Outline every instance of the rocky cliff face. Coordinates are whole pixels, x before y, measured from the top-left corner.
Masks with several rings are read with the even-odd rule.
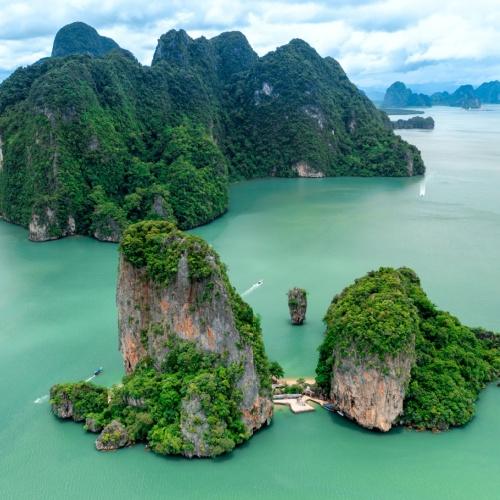
[[[317,382],[324,395],[330,398],[337,410],[366,428],[388,431],[402,413],[406,391],[410,380],[411,370],[415,362],[415,341],[418,330],[418,319],[415,307],[408,296],[406,275],[390,268],[382,268],[358,280],[333,299],[325,318],[327,329],[325,340],[320,349],[320,358],[317,369]]]
[[[110,216],[107,216],[104,220],[100,222],[99,226],[94,229],[93,234],[94,238],[100,241],[115,243],[119,242],[122,234],[123,229],[121,225],[117,220]]]
[[[500,372],[500,337],[481,328],[471,329],[463,325],[449,313],[439,310],[427,297],[416,274],[409,268],[381,268],[357,280],[333,299],[325,318],[327,328],[325,338],[320,350],[316,381],[319,390],[326,398],[330,398],[335,408],[363,427],[387,431],[394,425],[405,425],[421,429],[443,430],[467,423],[474,414],[474,402],[484,384],[496,378]]]
[[[325,173],[315,170],[306,162],[301,161],[293,166],[293,170],[298,177],[309,178],[321,178],[325,177]]]
[[[36,242],[40,242],[52,240],[67,236],[74,235],[76,230],[76,224],[73,217],[69,216],[66,223],[62,228],[57,218],[55,211],[48,207],[47,207],[39,213],[33,213],[29,226],[29,240]]]
[[[176,253],[169,264],[171,270],[175,268],[167,282],[161,285],[148,271],[147,266],[136,266],[127,259],[126,251],[120,256],[117,297],[120,345],[126,372],[131,373],[141,361],[147,358],[152,360],[156,369],[160,371],[169,350],[167,341],[173,337],[194,343],[201,352],[219,354],[227,364],[239,364],[244,369],[238,384],[243,396],[240,407],[247,430],[253,432],[271,419],[272,405],[269,395],[262,391],[252,343],[245,339],[238,327],[234,309],[234,294],[215,253],[203,242],[176,230],[168,223],[162,226],[167,231],[162,235],[164,248]],[[193,269],[195,265],[205,269],[202,279],[192,277],[200,270]],[[183,403],[188,409],[197,405],[196,398]]]
[[[407,353],[396,356],[388,356],[385,360],[382,368],[376,357],[369,357],[361,360],[355,350],[346,355],[342,355],[341,351],[335,351],[333,358],[332,378],[330,398],[336,408],[346,416],[365,428],[386,431],[390,430],[393,424],[402,413],[406,389],[409,382],[411,369],[414,362],[414,353]]]
[[[113,420],[104,428],[96,440],[96,449],[100,451],[108,451],[113,450],[127,446],[129,443],[129,439],[127,431],[123,424],[117,420]]]
[[[150,448],[157,453],[201,457],[215,456],[229,451],[252,436],[253,432],[271,421],[272,412],[270,364],[265,353],[259,320],[230,284],[223,265],[211,247],[201,239],[181,232],[173,224],[162,221],[148,221],[127,227],[122,238],[117,293],[120,343],[126,374],[121,384],[108,389],[100,388],[88,383],[58,384],[51,389],[52,412],[60,418],[84,422],[86,431],[100,433],[95,443],[98,450],[116,449],[138,442],[147,442]]]

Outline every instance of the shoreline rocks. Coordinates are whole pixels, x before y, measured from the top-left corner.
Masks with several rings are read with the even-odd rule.
[[[29,240],[35,242],[42,242],[59,239],[63,237],[75,235],[76,233],[76,223],[73,216],[69,215],[66,222],[65,227],[61,228],[57,219],[56,212],[49,207],[46,207],[40,214],[36,213],[33,213],[29,226]]]
[[[126,429],[121,422],[117,420],[113,420],[107,425],[104,428],[98,437],[95,442],[96,449],[100,451],[108,451],[113,450],[127,446],[129,443],[129,437]]]

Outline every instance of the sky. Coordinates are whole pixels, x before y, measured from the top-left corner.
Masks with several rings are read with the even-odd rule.
[[[150,63],[159,36],[172,28],[183,28],[193,37],[203,36],[211,37],[228,30],[241,30],[260,56],[295,38],[303,38],[323,56],[331,56],[339,61],[350,78],[362,88],[382,90],[397,79],[420,91],[450,90],[463,83],[475,84],[500,78],[500,0],[314,0],[162,0],[0,0],[0,81],[19,66],[24,66],[50,55],[54,36],[59,28],[73,21],[83,21],[93,26],[103,35],[110,36],[123,47],[131,51],[144,64]]]

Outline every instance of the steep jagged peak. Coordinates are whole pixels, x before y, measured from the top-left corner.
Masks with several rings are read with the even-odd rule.
[[[484,103],[489,103],[498,104],[500,101],[500,81],[496,80],[496,81],[485,82],[480,85],[475,91],[475,95]]]
[[[171,30],[160,37],[152,62],[153,65],[164,62],[184,67],[191,66],[200,66],[217,73],[223,79],[231,75],[250,68],[257,62],[258,58],[244,35],[240,32],[225,32],[209,40],[204,37],[193,39],[183,29],[178,30]]]
[[[172,29],[160,37],[152,61],[152,66],[162,61],[167,61],[171,60],[184,65],[188,63],[189,59],[189,47],[194,40],[182,29],[178,30]]]
[[[94,56],[102,56],[116,49],[120,49],[120,47],[115,41],[110,38],[102,36],[92,27],[82,22],[75,22],[65,26],[58,31],[54,40],[52,54],[53,57],[62,57],[77,54],[86,54]]]
[[[280,56],[287,55],[291,56],[307,58],[311,61],[317,60],[322,60],[321,56],[320,56],[316,50],[303,40],[296,37],[286,44],[277,48],[276,50],[267,54],[264,58]]]
[[[218,74],[222,77],[227,77],[238,72],[251,69],[258,62],[258,56],[252,48],[244,34],[238,31],[225,32],[211,39],[210,42],[216,53]]]
[[[397,81],[387,88],[384,98],[383,106],[388,108],[393,107],[420,106],[428,107],[432,105],[430,97],[424,94],[420,93],[419,94],[415,93],[402,82],[401,81]]]
[[[346,74],[341,65],[337,60],[330,56],[328,56],[324,58],[325,63],[327,64],[335,71],[346,80],[348,79]]]
[[[165,64],[179,68],[194,70],[198,75],[199,78],[209,82],[206,90],[210,89],[212,92],[217,86],[217,75],[216,77],[217,66],[215,54],[213,48],[208,40],[204,37],[193,39],[182,29],[180,30],[172,30],[161,36],[154,54],[152,65]]]
[[[462,85],[450,96],[448,105],[453,106],[460,106],[464,108],[481,108],[481,102],[479,98],[475,94],[473,86],[469,84],[464,84],[466,85]]]

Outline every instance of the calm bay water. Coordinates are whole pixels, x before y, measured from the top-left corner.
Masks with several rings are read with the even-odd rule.
[[[297,417],[284,410],[278,411],[272,425],[230,455],[214,460],[190,460],[158,457],[139,446],[107,454],[99,453],[93,447],[94,436],[83,431],[80,425],[60,422],[50,415],[48,402],[34,403],[55,382],[87,378],[98,365],[106,368],[99,381],[106,385],[119,381],[123,369],[118,351],[114,297],[117,261],[117,247],[79,237],[43,244],[28,243],[26,230],[0,222],[0,498],[71,499],[157,498],[182,499],[292,499],[317,498],[362,499],[496,499],[500,497],[500,389],[491,385],[480,397],[477,416],[467,427],[440,434],[395,430],[386,435],[371,433],[323,410]],[[446,108],[431,109],[437,125],[435,131],[404,131],[403,137],[421,148],[428,170],[426,179],[273,179],[236,184],[232,189],[230,213],[195,232],[213,244],[228,265],[232,281],[241,292],[262,278],[265,284],[246,297],[261,317],[268,354],[282,363],[288,375],[314,375],[317,348],[323,335],[322,318],[332,297],[355,278],[382,265],[414,267],[433,301],[466,323],[500,330],[500,106],[474,111]],[[285,292],[294,285],[309,289],[309,309],[305,326],[290,326]],[[418,196],[425,181],[425,197]]]

